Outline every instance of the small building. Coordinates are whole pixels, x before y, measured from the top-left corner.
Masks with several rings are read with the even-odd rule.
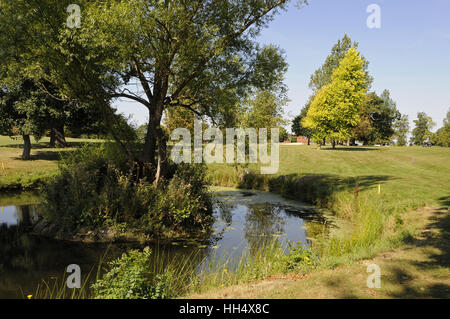
[[[306,144],[308,144],[308,138],[303,136],[297,136],[297,143]]]

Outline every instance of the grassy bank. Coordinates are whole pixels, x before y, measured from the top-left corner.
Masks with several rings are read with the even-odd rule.
[[[201,293],[190,294],[188,298],[245,298],[306,299],[325,298],[329,299],[344,298],[382,299],[389,298],[450,298],[450,261],[449,257],[450,241],[450,215],[446,209],[428,207],[409,213],[406,218],[408,225],[416,230],[411,238],[400,247],[388,250],[371,258],[341,265],[333,268],[318,268],[303,274],[277,274],[270,276],[263,280],[248,282],[217,289],[211,289]],[[381,276],[381,287],[372,289],[367,287],[367,267],[372,264],[380,266]]]
[[[450,150],[445,148],[422,148],[418,147],[402,148],[338,148],[334,150],[327,148],[318,151],[315,147],[286,145],[281,147],[280,152],[281,163],[279,173],[275,176],[258,175],[258,166],[238,167],[215,165],[211,171],[211,180],[215,185],[232,186],[276,192],[288,198],[307,202],[332,211],[336,215],[350,222],[351,226],[349,230],[329,238],[320,238],[313,243],[313,250],[319,255],[319,261],[312,273],[335,269],[339,267],[358,264],[360,260],[372,258],[381,252],[406,246],[422,226],[423,220],[411,222],[411,214],[423,206],[448,207],[450,202],[448,191],[450,187],[450,171],[448,164],[450,157]],[[300,279],[308,273],[310,270],[293,271]],[[274,267],[269,273],[273,276],[283,275]],[[448,242],[444,247],[443,254],[448,254]],[[270,296],[276,296],[280,291],[275,289]],[[448,262],[440,265],[448,268]],[[244,285],[249,282],[244,280],[240,283]],[[449,241],[447,235],[443,240]],[[243,296],[238,294],[230,297]],[[444,208],[444,214],[449,212]]]
[[[317,150],[315,146],[280,145],[280,166],[277,175],[258,175],[259,170],[256,165],[249,165],[248,169],[257,174],[246,174],[243,168],[217,164],[211,165],[211,180],[214,185],[227,186],[235,186],[275,191],[288,197],[330,208],[335,204],[335,197],[345,194],[352,194],[356,191],[360,194],[378,195],[378,187],[380,186],[381,195],[373,198],[381,198],[384,203],[399,210],[412,209],[428,205],[449,205],[450,168],[448,164],[450,160],[450,148],[394,147],[354,147],[350,148],[338,147],[335,151],[328,147]]]
[[[23,150],[23,140],[20,138],[15,139],[5,136],[0,136],[0,191],[5,192],[14,192],[24,190],[32,190],[37,188],[44,182],[57,173],[58,161],[60,157],[60,152],[64,152],[71,151],[85,143],[95,143],[102,142],[99,140],[77,139],[67,138],[68,148],[49,148],[49,138],[44,138],[38,142],[32,143],[31,160],[24,161],[20,158]]]

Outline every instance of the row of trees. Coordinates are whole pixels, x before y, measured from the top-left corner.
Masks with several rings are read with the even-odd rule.
[[[292,131],[297,135],[302,135],[314,140],[320,144],[324,144],[326,140],[330,141],[334,147],[336,143],[345,142],[349,145],[353,144],[357,140],[365,145],[374,144],[391,143],[394,139],[398,145],[406,145],[409,128],[408,116],[400,113],[391,97],[389,90],[384,90],[380,96],[375,92],[369,92],[373,80],[368,71],[368,62],[357,50],[358,44],[345,35],[333,47],[325,62],[311,77],[309,86],[314,92],[297,117],[293,120]],[[419,145],[430,139],[439,145],[445,145],[446,132],[445,128],[434,136],[431,132],[433,124],[430,118],[424,113],[419,112],[411,143]]]
[[[65,130],[68,129],[74,137],[83,134],[104,134],[104,130],[102,124],[99,120],[100,115],[95,108],[91,108],[86,105],[60,99],[54,95],[56,91],[49,82],[39,82],[32,79],[18,78],[14,82],[2,83],[0,86],[0,134],[14,137],[19,136],[23,137],[24,144],[22,158],[26,160],[30,159],[31,145],[31,135],[37,142],[46,134],[50,134],[50,147],[67,147]]]
[[[443,122],[443,126],[434,133],[430,130],[436,125],[430,116],[423,112],[418,113],[416,121],[414,119],[415,126],[412,131],[412,135],[410,139],[410,143],[416,145],[423,145],[425,142],[429,145],[435,145],[439,146],[450,147],[450,110],[449,110]]]

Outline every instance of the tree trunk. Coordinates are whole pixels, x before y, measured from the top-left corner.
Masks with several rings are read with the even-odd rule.
[[[50,131],[50,147],[54,148],[56,145],[56,135],[55,130],[53,127]]]
[[[336,146],[336,142],[334,139],[332,142],[332,147],[334,150]]]
[[[23,160],[28,160],[32,157],[30,156],[31,150],[31,143],[30,136],[28,135],[23,135],[24,145],[24,147],[22,157]]]
[[[57,128],[58,129],[54,129],[55,131],[56,146],[63,148],[67,147],[67,143],[65,137],[64,129],[64,125],[62,125]]]
[[[164,102],[168,89],[168,84],[169,74],[164,68],[155,72],[153,96],[149,99],[151,102],[149,109],[150,114],[149,119],[149,124],[147,132],[146,142],[144,148],[143,158],[154,167],[155,159],[156,145],[158,148],[158,158],[156,170],[153,182],[156,186],[162,178],[166,178],[168,160],[167,162],[167,147],[165,134],[161,126],[162,115],[165,107]]]
[[[150,111],[150,119],[148,125],[147,130],[144,147],[141,160],[145,163],[149,163],[150,165],[154,167],[155,165],[155,161],[156,139],[156,127],[154,121],[152,120],[153,116]]]
[[[310,141],[311,141],[309,137],[308,140],[307,145],[309,146],[310,145]]]

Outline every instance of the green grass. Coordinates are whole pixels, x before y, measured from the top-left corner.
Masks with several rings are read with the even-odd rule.
[[[329,210],[339,217],[348,221],[351,227],[328,238],[320,238],[313,243],[313,249],[320,255],[320,264],[316,270],[331,269],[343,265],[351,265],[360,260],[372,258],[381,252],[403,246],[417,230],[417,224],[407,224],[407,213],[425,206],[448,207],[450,203],[449,191],[450,187],[450,148],[427,148],[417,147],[389,148],[367,147],[351,148],[339,147],[335,150],[324,148],[320,150],[313,146],[302,146],[282,145],[280,149],[280,168],[278,174],[274,176],[259,175],[258,165],[249,165],[250,173],[245,173],[243,167],[236,166],[216,165],[211,166],[210,174],[213,185],[233,186],[272,191],[289,198],[307,202]]]
[[[69,151],[85,143],[98,143],[102,140],[77,139],[69,138],[67,140],[69,148],[49,148],[49,138],[44,138],[38,142],[32,141],[31,159],[27,161],[22,161],[21,156],[23,149],[23,142],[22,138],[12,138],[5,136],[0,136],[0,191],[4,192],[9,191],[32,190],[37,188],[40,184],[56,174],[58,165],[59,153]]]
[[[269,182],[279,176],[288,176],[292,178],[304,178],[324,188],[325,196],[340,192],[353,193],[357,182],[359,182],[359,194],[366,194],[375,199],[380,199],[385,203],[402,210],[409,208],[413,209],[427,205],[449,205],[450,171],[450,148],[434,147],[430,148],[414,147],[365,147],[351,148],[339,147],[335,150],[328,148],[323,148],[319,150],[314,146],[290,146],[280,145],[280,167],[277,176],[260,176],[250,183],[242,182],[238,175],[243,173],[232,166],[213,164],[211,171],[212,184],[223,186],[241,186],[270,190]],[[304,201],[302,194],[291,194],[287,188],[286,193],[292,197]],[[256,165],[249,165],[250,170],[259,173]],[[380,184],[381,194],[378,197],[378,188]],[[274,191],[282,192],[281,188]]]

